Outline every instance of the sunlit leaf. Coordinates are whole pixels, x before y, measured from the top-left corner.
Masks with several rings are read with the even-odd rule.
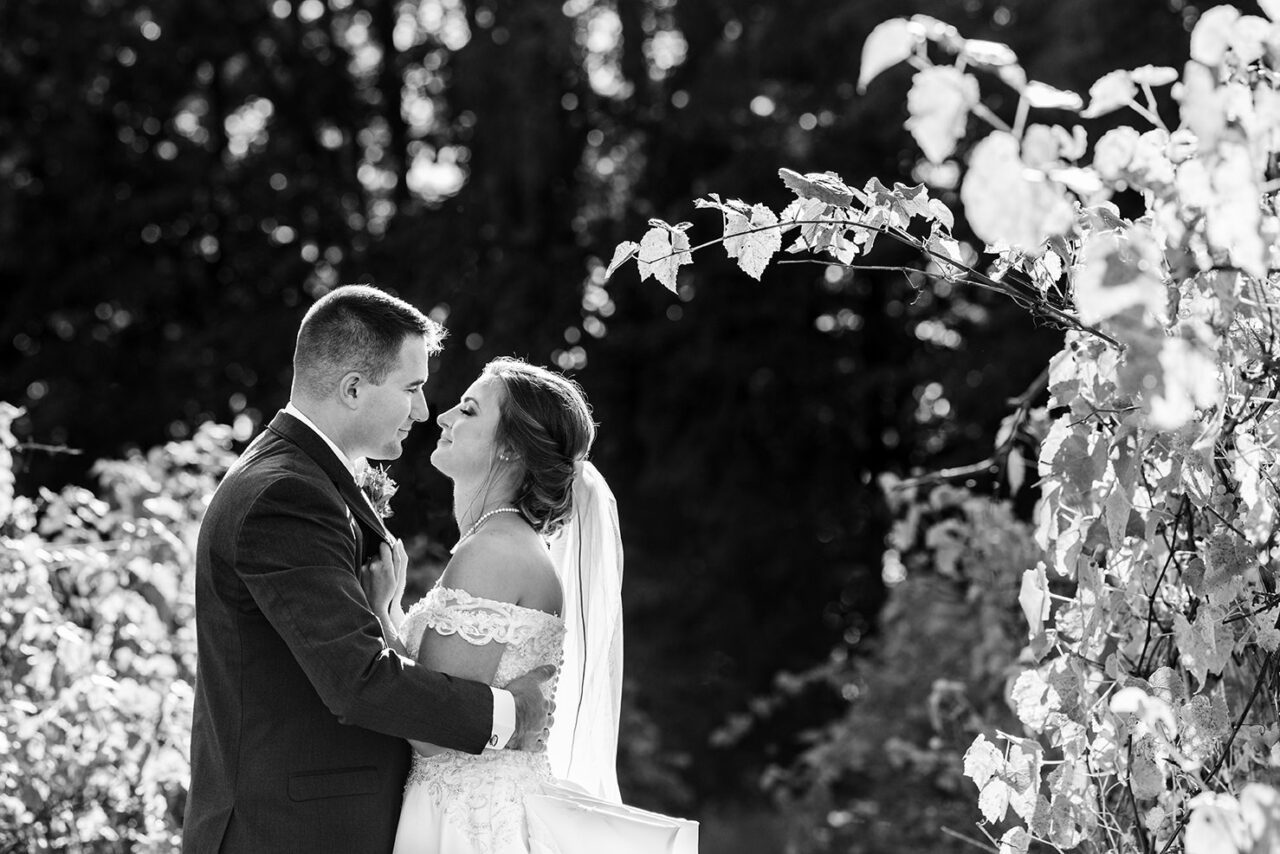
[[[1089,92],[1089,104],[1082,114],[1085,118],[1095,118],[1129,105],[1138,93],[1130,72],[1119,70],[1107,73],[1092,85]]]
[[[690,244],[685,231],[662,224],[651,228],[644,236],[640,243],[637,258],[642,281],[651,274],[669,290],[675,293],[678,268],[693,261],[688,251]]]
[[[1013,65],[1017,63],[1017,57],[1014,51],[1007,45],[998,42],[975,39],[966,39],[963,44],[962,55],[971,61],[980,64],[996,67]]]
[[[611,278],[618,268],[635,254],[639,248],[639,244],[632,241],[624,241],[616,247],[612,258],[606,270],[605,277],[607,279]]]
[[[964,774],[972,779],[977,787],[981,790],[991,778],[1004,770],[1005,765],[1003,755],[984,735],[979,734],[964,754],[963,761]]]
[[[1078,315],[1083,322],[1093,324],[1115,316],[1132,307],[1138,307],[1156,316],[1164,315],[1167,297],[1162,275],[1163,258],[1159,245],[1147,229],[1135,226],[1121,233],[1116,231],[1092,234],[1087,237],[1081,252],[1082,266],[1076,278],[1074,295]]]
[[[1068,90],[1062,90],[1037,81],[1031,81],[1027,85],[1023,93],[1032,107],[1043,109],[1057,109],[1078,112],[1083,108],[1083,101],[1079,94]]]
[[[833,172],[800,174],[782,167],[778,172],[785,185],[801,198],[818,200],[828,205],[846,207],[853,201],[854,192]]]
[[[863,45],[858,83],[858,92],[865,92],[868,84],[882,72],[910,57],[920,42],[918,31],[912,27],[906,19],[896,18],[878,24],[870,33]]]
[[[1035,252],[1049,236],[1064,233],[1071,228],[1074,216],[1072,205],[1059,186],[1048,180],[1037,180],[1025,174],[1017,140],[1009,134],[997,130],[978,143],[970,155],[969,169],[961,186],[961,197],[967,218],[976,235],[988,244],[1013,247],[1029,252]]]
[[[1202,765],[1214,761],[1229,734],[1231,725],[1222,695],[1215,693],[1212,698],[1202,694],[1194,697],[1178,709],[1179,744],[1183,752],[1194,761]]]
[[[1280,852],[1280,791],[1271,786],[1254,782],[1245,784],[1239,795],[1240,812],[1245,824],[1249,829],[1255,851]]]
[[[1010,793],[1009,786],[999,778],[992,778],[982,789],[979,796],[978,806],[985,819],[994,823],[1003,821],[1007,811]]]
[[[1230,794],[1211,792],[1202,792],[1189,800],[1191,812],[1184,836],[1186,854],[1248,854],[1253,851],[1249,830],[1242,817],[1239,803]]]
[[[1032,838],[1025,828],[1019,827],[1014,827],[1005,832],[1001,838],[998,854],[1027,854]]]
[[[1266,273],[1264,242],[1260,234],[1261,214],[1258,202],[1260,191],[1258,175],[1248,149],[1243,144],[1223,144],[1219,149],[1216,164],[1211,167],[1210,177],[1213,194],[1212,201],[1206,213],[1206,233],[1211,244],[1227,250],[1235,264],[1256,278],[1263,278]]]
[[[1005,779],[1009,786],[1009,805],[1018,816],[1029,822],[1033,820],[1039,799],[1043,753],[1039,744],[1033,739],[1010,738],[1008,752]]]
[[[1230,660],[1234,646],[1234,639],[1230,627],[1222,623],[1222,613],[1216,609],[1204,607],[1197,612],[1194,623],[1189,622],[1183,614],[1175,614],[1173,618],[1174,639],[1184,666],[1195,678],[1198,684],[1203,686],[1209,674],[1219,674]]]
[[[950,66],[934,66],[918,71],[914,77],[907,104],[909,116],[906,126],[927,158],[936,164],[944,161],[954,152],[956,143],[964,134],[969,111],[980,101],[977,79]]]
[[[963,48],[964,40],[957,29],[953,26],[930,16],[922,14],[915,14],[910,20],[911,28],[922,38],[937,43],[953,53],[959,53]]]
[[[1144,65],[1131,71],[1130,76],[1134,83],[1151,87],[1156,87],[1170,84],[1176,81],[1179,75],[1175,67]]]
[[[734,224],[739,230],[731,248],[730,240],[726,239],[725,245],[730,257],[737,258],[740,268],[749,275],[758,280],[771,259],[781,247],[781,230],[775,227],[778,223],[778,217],[765,205],[758,204],[752,207],[750,221],[738,216]],[[725,228],[727,235],[729,226]]]
[[[1227,5],[1220,5],[1205,10],[1198,19],[1192,31],[1190,42],[1190,55],[1192,59],[1207,66],[1216,66],[1221,62],[1233,39],[1233,28],[1242,15],[1237,8]]]
[[[1033,633],[1041,631],[1042,623],[1049,618],[1050,610],[1050,601],[1046,569],[1043,562],[1039,562],[1036,567],[1023,571],[1018,602]]]

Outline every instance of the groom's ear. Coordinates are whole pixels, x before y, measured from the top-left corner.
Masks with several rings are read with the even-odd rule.
[[[363,377],[359,372],[351,371],[343,375],[338,386],[339,398],[343,405],[353,410],[358,407],[363,389]]]

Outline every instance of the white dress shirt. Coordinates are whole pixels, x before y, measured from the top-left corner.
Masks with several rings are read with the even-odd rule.
[[[506,690],[490,687],[493,694],[493,716],[491,736],[486,745],[487,749],[502,749],[506,747],[514,733],[516,716],[514,698],[512,694]],[[355,477],[355,463],[313,422],[290,401],[283,410],[299,421],[318,435],[333,452],[350,474]]]

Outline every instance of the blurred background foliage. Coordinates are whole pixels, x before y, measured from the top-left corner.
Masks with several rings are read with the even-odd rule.
[[[190,437],[205,420],[230,424],[242,443],[287,400],[293,332],[310,301],[339,282],[372,281],[425,308],[452,330],[428,391],[435,412],[447,407],[491,356],[513,353],[567,370],[584,384],[602,428],[594,458],[617,490],[627,547],[628,725],[622,773],[628,800],[704,819],[704,850],[895,850],[894,830],[934,828],[912,844],[963,845],[935,831],[941,814],[960,827],[975,817],[943,773],[901,746],[937,738],[934,668],[973,637],[976,599],[925,563],[908,569],[922,599],[887,612],[882,556],[892,518],[876,479],[984,459],[1008,399],[1028,385],[1060,339],[1009,302],[912,275],[800,264],[778,267],[756,284],[725,260],[684,271],[677,296],[625,272],[606,282],[603,268],[618,241],[639,238],[649,217],[708,219],[690,200],[709,191],[782,207],[789,198],[776,170],[837,171],[850,183],[918,181],[916,148],[902,128],[909,71],[896,69],[857,93],[858,50],[874,24],[920,12],[1014,47],[1032,78],[1082,92],[1104,71],[1185,57],[1188,29],[1202,9],[1178,0],[849,0],[302,0],[0,1],[0,398],[27,408],[13,429],[22,440],[84,450],[79,456],[30,450],[17,456],[19,493],[90,483],[91,461]],[[391,471],[402,484],[392,528],[418,536],[425,562],[455,537],[446,482],[427,463],[435,428],[422,427]],[[919,264],[885,245],[874,264]],[[988,673],[989,662],[960,665],[959,679]]]

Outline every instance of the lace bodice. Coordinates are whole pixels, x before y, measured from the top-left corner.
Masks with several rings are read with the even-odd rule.
[[[425,795],[443,811],[445,818],[463,832],[477,852],[505,850],[513,840],[524,838],[523,796],[552,776],[546,754],[509,750],[487,751],[478,756],[447,750],[428,758],[415,754],[406,787],[406,807],[410,792],[417,789],[416,798]],[[474,596],[463,590],[437,586],[411,608],[399,629],[399,635],[407,650],[416,657],[428,628],[442,635],[457,635],[474,645],[496,642],[506,645],[490,685],[500,688],[537,666],[562,663],[565,626],[561,617],[510,603]],[[544,694],[554,696],[555,678],[544,683]]]

